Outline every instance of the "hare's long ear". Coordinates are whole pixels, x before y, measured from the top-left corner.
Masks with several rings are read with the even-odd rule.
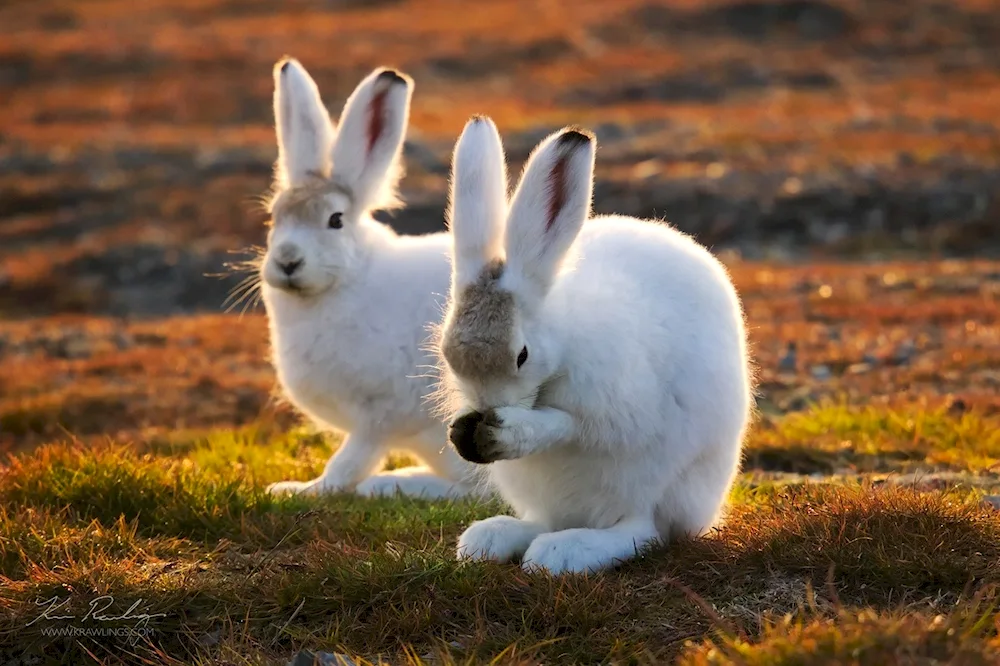
[[[507,184],[506,165],[502,143],[495,125],[487,116],[477,116],[469,120],[456,144],[453,156],[448,217],[448,225],[453,237],[454,248],[452,290],[453,294],[464,285],[475,282],[487,263],[502,257],[503,224],[506,212],[506,196]]]
[[[317,86],[308,73],[296,59],[286,58],[276,62],[273,72],[275,86],[274,97],[274,110],[279,153],[276,176],[280,185],[286,187],[300,185],[311,177],[327,177],[330,170],[330,152],[333,136],[330,118],[322,102]]]
[[[374,71],[360,83],[345,103],[332,153],[333,167],[333,178],[350,190],[356,206],[365,210],[392,207],[398,204],[396,186],[402,174],[401,153],[408,120],[413,83],[409,77],[395,70],[382,68]]]
[[[547,293],[563,259],[590,213],[595,151],[595,136],[584,130],[567,128],[548,137],[539,144],[528,159],[520,182],[511,202],[506,229],[506,248],[507,268],[505,275],[514,290],[529,296],[542,297]]]

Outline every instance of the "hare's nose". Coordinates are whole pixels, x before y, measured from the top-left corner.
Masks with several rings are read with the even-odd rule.
[[[296,260],[282,262],[277,260],[276,262],[286,276],[291,276],[301,267],[304,262],[301,258]]]

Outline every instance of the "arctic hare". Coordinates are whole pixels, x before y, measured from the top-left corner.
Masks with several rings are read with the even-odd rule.
[[[348,433],[319,478],[307,482],[287,481],[271,485],[270,491],[319,493],[354,491],[367,496],[394,492],[431,497],[464,495],[475,489],[472,468],[447,445],[447,427],[429,414],[425,400],[432,383],[427,368],[435,362],[425,343],[430,325],[440,321],[450,273],[450,238],[444,233],[415,237],[400,236],[371,217],[370,211],[396,204],[395,189],[401,173],[401,148],[407,123],[412,86],[411,78],[390,69],[377,69],[362,81],[347,101],[336,132],[312,78],[295,59],[284,59],[274,66],[274,108],[279,151],[274,197],[270,205],[273,221],[260,270],[277,375],[285,394],[296,407],[324,427]],[[413,452],[426,466],[376,474],[391,448]]]
[[[454,245],[454,264],[448,309],[438,341],[449,392],[459,405],[448,436],[465,460],[488,465],[490,479],[518,516],[495,516],[472,524],[459,538],[458,557],[503,561],[520,558],[523,566],[557,573],[597,571],[634,556],[647,543],[706,532],[717,520],[740,463],[742,441],[751,413],[751,373],[741,303],[724,267],[702,245],[666,224],[620,216],[589,217],[596,140],[586,131],[567,128],[548,137],[533,151],[508,207],[506,195],[506,170],[500,138],[492,121],[479,116],[468,123],[454,150],[450,223]]]

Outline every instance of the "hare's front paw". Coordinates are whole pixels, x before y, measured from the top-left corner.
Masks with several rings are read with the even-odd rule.
[[[544,570],[554,575],[565,573],[592,573],[617,566],[624,561],[634,558],[645,545],[656,540],[655,526],[631,531],[576,528],[541,535],[531,543],[522,560],[522,567],[527,570]]]
[[[522,456],[526,447],[523,415],[531,410],[519,407],[503,407],[489,410],[483,413],[472,412],[454,420],[449,429],[449,438],[464,459],[477,464],[486,464],[501,460],[515,459]]]
[[[501,444],[496,437],[496,431],[500,429],[501,425],[495,410],[490,410],[485,413],[473,411],[458,418],[449,425],[449,440],[455,447],[460,456],[470,462],[478,464],[487,464],[502,458]]]
[[[527,570],[543,570],[553,575],[565,573],[585,573],[598,571],[614,564],[613,559],[608,555],[603,536],[595,530],[585,529],[571,529],[542,535],[531,544],[524,555],[522,567]]]
[[[536,524],[509,516],[496,516],[473,523],[459,538],[457,553],[458,559],[488,560],[500,562],[506,562],[522,555],[536,536],[541,532],[541,528]]]

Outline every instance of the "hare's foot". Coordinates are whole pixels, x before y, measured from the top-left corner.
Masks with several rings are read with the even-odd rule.
[[[531,543],[524,555],[522,565],[527,570],[544,570],[555,575],[563,573],[591,573],[616,566],[623,561],[633,558],[646,545],[659,539],[658,534],[652,521],[631,521],[619,524],[609,529],[570,529],[541,535]]]
[[[495,516],[490,518],[473,523],[459,538],[457,553],[458,559],[486,560],[505,562],[521,556],[536,537],[544,531],[543,527],[536,523],[509,516]]]
[[[426,467],[414,466],[376,474],[361,482],[356,489],[357,494],[369,497],[392,496],[398,493],[410,497],[418,497],[426,499],[458,498],[473,494],[473,490],[471,486],[447,479],[435,474]]]
[[[381,443],[359,433],[355,432],[347,436],[328,461],[321,476],[309,481],[284,481],[271,484],[267,490],[273,494],[295,494],[320,495],[353,491],[359,483],[378,469],[384,456],[384,449]]]

